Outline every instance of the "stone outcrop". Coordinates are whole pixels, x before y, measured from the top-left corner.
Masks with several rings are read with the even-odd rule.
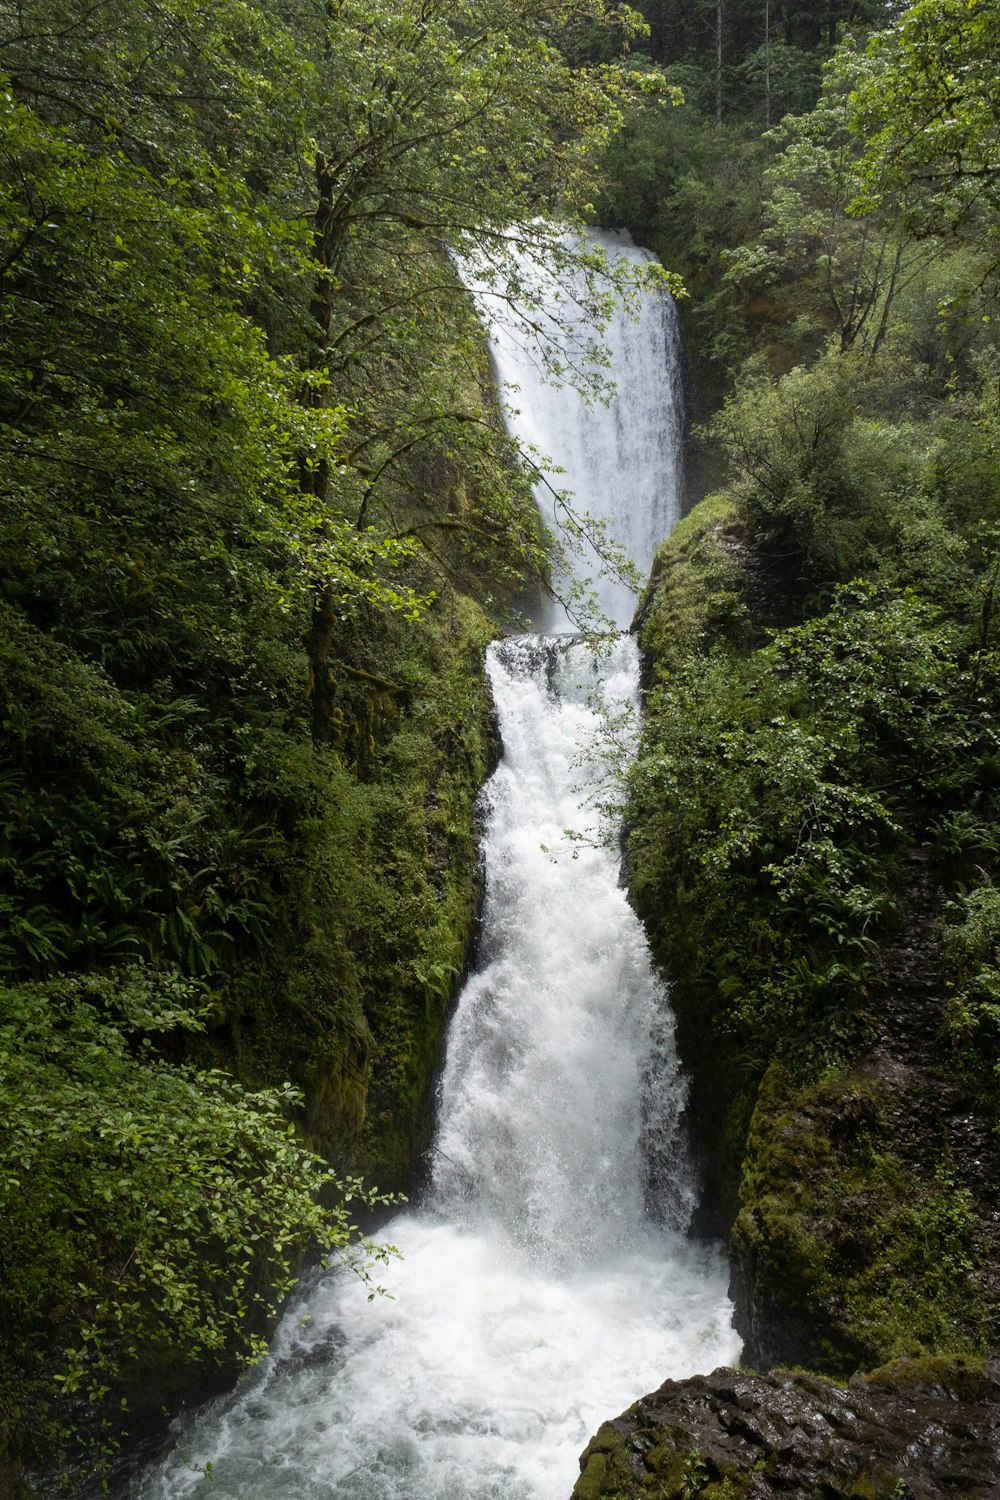
[[[995,1191],[1000,1175],[1000,1144],[989,1113],[961,1079],[954,1049],[944,1041],[946,987],[940,972],[936,935],[942,908],[923,850],[907,850],[900,859],[899,907],[904,916],[899,932],[879,950],[878,1018],[869,1044],[850,1065],[829,1068],[819,1081],[808,1085],[774,1064],[761,1085],[744,1161],[741,1206],[732,1234],[733,1292],[746,1362],[758,1369],[797,1364],[843,1377],[894,1356],[995,1351],[1000,1345],[1000,1212]]]
[[[846,1388],[810,1375],[773,1372],[766,1377],[727,1369],[681,1381],[669,1381],[600,1429],[581,1457],[581,1475],[572,1500],[771,1500],[775,1497],[806,1500],[939,1500],[960,1495],[976,1500],[1000,1498],[1000,1365],[960,1359],[902,1360],[867,1375],[856,1375]]]

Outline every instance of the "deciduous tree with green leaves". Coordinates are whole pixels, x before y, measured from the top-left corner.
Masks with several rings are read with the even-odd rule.
[[[905,196],[904,222],[912,233],[984,235],[995,245],[1000,204],[1000,92],[996,64],[1000,43],[1000,9],[995,0],[919,0],[907,8],[894,26],[875,35],[868,48],[871,70],[859,81],[852,102],[852,124],[864,144],[858,202],[860,210]]]
[[[201,987],[172,974],[125,967],[113,973],[3,988],[0,1015],[0,1095],[6,1127],[0,1170],[0,1323],[5,1333],[0,1370],[0,1410],[29,1458],[50,1471],[56,1456],[81,1478],[92,1477],[134,1420],[156,1419],[164,1396],[181,1394],[190,1366],[236,1369],[263,1350],[263,1337],[311,1242],[329,1255],[346,1256],[362,1276],[387,1251],[357,1243],[352,1214],[383,1200],[351,1179],[341,1180],[302,1144],[286,1113],[296,1097],[288,1087],[250,1094],[222,1070],[202,1071],[166,1059],[173,1038],[203,1027]]]
[[[894,199],[860,213],[856,205],[862,182],[861,145],[852,129],[855,94],[869,78],[870,63],[846,45],[825,71],[821,100],[808,115],[787,118],[771,136],[780,151],[765,174],[764,226],[759,238],[730,254],[727,277],[742,288],[765,288],[780,295],[790,316],[810,321],[819,337],[833,332],[842,350],[857,348],[876,354],[886,339],[895,298],[923,271],[939,250],[935,241],[917,241],[905,230],[902,201]]]

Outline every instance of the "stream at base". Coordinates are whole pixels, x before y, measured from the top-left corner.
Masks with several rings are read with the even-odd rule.
[[[391,1294],[370,1300],[367,1284],[343,1268],[316,1275],[288,1307],[267,1360],[233,1393],[177,1424],[172,1454],[131,1485],[133,1500],[569,1500],[581,1450],[600,1423],[664,1381],[735,1362],[739,1355],[722,1254],[686,1236],[694,1197],[683,1133],[684,1084],[676,1062],[670,1006],[621,885],[616,841],[603,839],[596,804],[604,782],[604,726],[637,702],[638,656],[633,640],[622,635],[600,653],[567,634],[517,637],[491,646],[487,662],[503,739],[502,761],[482,792],[485,905],[475,972],[463,989],[449,1030],[430,1185],[421,1204],[396,1216],[378,1235],[402,1253],[377,1275]],[[518,385],[524,410],[542,415],[565,476],[643,569],[677,511],[676,338],[668,338],[672,310],[651,294],[639,323],[617,320],[608,341],[621,349],[619,398],[595,414],[568,391],[556,401],[532,359],[516,370],[516,349],[494,325],[494,352],[502,388]],[[611,580],[603,603],[614,619],[626,620],[631,606]],[[644,257],[614,241],[613,252]]]

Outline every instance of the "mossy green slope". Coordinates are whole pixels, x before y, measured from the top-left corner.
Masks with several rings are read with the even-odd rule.
[[[288,1077],[304,1092],[304,1125],[311,1140],[348,1169],[362,1171],[386,1191],[405,1190],[428,1135],[429,1093],[443,1015],[466,964],[479,891],[474,803],[495,751],[492,711],[483,667],[485,648],[496,629],[470,599],[457,596],[432,607],[420,623],[383,627],[382,638],[368,654],[364,691],[345,692],[340,743],[326,758],[348,813],[337,839],[324,846],[321,812],[282,970],[262,989],[259,975],[235,974],[221,991],[210,1043],[249,1082]],[[311,904],[324,890],[330,903],[326,924]],[[273,793],[281,788],[274,765],[263,768]]]
[[[736,1297],[751,1364],[795,1363],[841,1375],[906,1355],[987,1353],[1000,1343],[994,1195],[997,1162],[992,983],[996,960],[989,866],[962,859],[940,831],[975,823],[982,859],[997,815],[992,787],[994,662],[959,603],[949,609],[881,582],[844,586],[809,607],[803,623],[776,628],[769,618],[765,560],[737,502],[716,496],[694,510],[660,552],[641,622],[648,684],[646,727],[632,788],[629,889],[672,985],[681,1053],[693,1076],[691,1123],[707,1177],[705,1223],[732,1235]]]
[[[121,1435],[161,1419],[163,1409],[235,1373],[316,1228],[298,1157],[284,1164],[297,1186],[273,1184],[267,1131],[322,1153],[342,1177],[360,1172],[384,1192],[406,1190],[430,1135],[433,1077],[443,1018],[467,959],[480,889],[474,803],[496,747],[483,653],[496,628],[466,596],[439,597],[416,623],[384,616],[368,620],[363,643],[344,641],[339,744],[317,748],[305,729],[304,652],[277,655],[296,674],[210,717],[190,702],[179,721],[150,725],[108,676],[5,610],[7,713],[4,858],[16,879],[5,907],[8,980],[0,1020],[8,1100],[47,1090],[52,1129],[22,1107],[1,1188],[10,1205],[0,1235],[4,1267],[0,1411],[20,1451],[52,1487],[66,1462],[72,1487],[101,1464]],[[168,1269],[197,1323],[185,1334],[156,1303]],[[299,1092],[261,1106],[253,1092],[289,1085]],[[260,1119],[258,1144],[225,1137]],[[213,1099],[238,1112],[209,1125]],[[224,1296],[211,1278],[233,1256]]]

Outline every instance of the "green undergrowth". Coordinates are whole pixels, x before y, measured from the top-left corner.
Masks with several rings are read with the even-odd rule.
[[[112,1456],[119,1440],[254,1357],[310,1243],[344,1252],[355,1217],[376,1201],[354,1179],[361,1171],[384,1192],[405,1188],[429,1132],[430,1088],[442,1016],[464,966],[479,889],[473,805],[494,748],[482,657],[494,627],[469,599],[443,595],[417,623],[375,616],[342,644],[341,738],[330,747],[311,744],[305,723],[304,657],[285,645],[268,689],[213,709],[203,698],[163,703],[122,690],[106,672],[3,609],[6,773],[0,786],[6,875],[0,1002],[4,1115],[10,1122],[0,1163],[3,1357],[0,1388],[3,1421],[19,1452],[54,1485],[63,1464],[74,1486]]]
[[[977,1110],[987,1134],[996,1128],[998,923],[996,914],[998,662],[992,627],[993,555],[968,519],[960,526],[942,520],[939,467],[924,468],[922,579],[912,570],[909,534],[890,508],[864,535],[864,551],[883,560],[866,579],[832,574],[802,546],[795,589],[768,587],[769,542],[742,480],[695,508],[660,551],[641,617],[647,688],[645,727],[629,795],[628,889],[672,984],[681,1053],[694,1077],[689,1114],[707,1173],[708,1222],[733,1227],[734,1264],[752,1360],[800,1363],[840,1375],[905,1355],[984,1353],[997,1339],[996,1291],[981,1265],[990,1252],[984,1198],[971,1153],[948,1134],[943,1090]]]
[[[356,1209],[376,1201],[356,1182],[335,1176],[286,1122],[297,1101],[289,1085],[252,1094],[227,1073],[168,1060],[164,1039],[201,1031],[205,994],[200,985],[137,967],[114,972],[4,987],[0,1031],[3,1106],[8,1124],[0,1186],[5,1209],[0,1234],[5,1279],[0,1300],[5,1335],[2,1400],[29,1458],[61,1458],[72,1481],[88,1478],[132,1423],[156,1417],[163,1401],[181,1399],[195,1371],[236,1369],[262,1352],[264,1333],[312,1240],[332,1255],[346,1255]]]
[[[1000,930],[1000,890],[988,880],[958,892],[946,906],[940,936],[943,966],[950,984],[945,1017],[945,1030],[958,1073],[975,1093],[978,1104],[1000,1124]],[[972,837],[982,837],[976,829]]]

